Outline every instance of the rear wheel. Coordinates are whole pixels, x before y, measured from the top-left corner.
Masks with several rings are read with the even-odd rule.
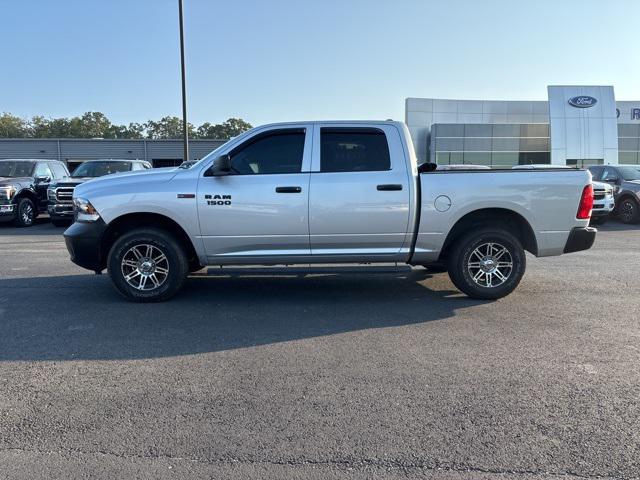
[[[623,223],[630,224],[640,223],[640,207],[637,201],[630,197],[627,197],[622,200],[618,208],[618,215],[620,219]]]
[[[167,300],[177,293],[182,286],[189,271],[189,267],[186,255],[174,237],[170,233],[163,230],[152,228],[140,228],[132,231],[117,239],[109,253],[107,264],[109,275],[117,290],[127,299],[138,302],[154,302]]]
[[[31,199],[27,198],[22,198],[18,200],[16,207],[16,217],[14,221],[15,225],[21,227],[27,227],[33,225],[37,214],[36,208],[34,203]]]
[[[452,249],[448,261],[448,269],[449,275],[456,287],[471,298],[482,299],[497,299],[505,296],[512,292],[518,285],[524,273],[526,265],[526,259],[523,247],[518,239],[508,231],[497,227],[487,227],[467,234],[457,240]]]

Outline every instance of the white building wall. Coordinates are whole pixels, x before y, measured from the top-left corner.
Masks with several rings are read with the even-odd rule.
[[[584,160],[603,159],[605,164],[618,164],[618,141],[615,97],[613,87],[609,86],[548,86],[550,121],[551,151],[551,163],[557,165],[566,165],[568,159]],[[588,96],[597,99],[596,104],[587,108],[579,108],[570,104],[569,99],[579,96]]]

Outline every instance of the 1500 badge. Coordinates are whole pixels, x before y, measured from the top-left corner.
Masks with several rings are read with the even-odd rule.
[[[209,205],[217,206],[220,205],[231,205],[231,195],[217,195],[219,194],[213,195],[208,194],[204,196],[208,206]]]

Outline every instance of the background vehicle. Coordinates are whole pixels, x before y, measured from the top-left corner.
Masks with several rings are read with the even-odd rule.
[[[57,180],[49,185],[47,193],[48,199],[48,212],[53,224],[57,226],[61,226],[70,224],[73,218],[73,208],[72,197],[74,189],[76,186],[90,179],[115,173],[140,170],[144,170],[152,168],[149,162],[141,160],[124,160],[110,159],[108,160],[93,160],[87,161],[78,166],[70,176]]]
[[[615,202],[615,208],[613,214],[618,216],[621,221],[625,223],[640,223],[640,165],[620,165],[616,166],[609,165],[605,166],[593,166],[589,168],[595,180],[607,183],[613,187]]]
[[[505,296],[517,286],[525,270],[525,249],[537,256],[550,256],[591,248],[597,230],[588,227],[593,201],[592,177],[586,170],[464,170],[436,171],[433,163],[418,166],[407,127],[400,122],[315,122],[276,124],[255,128],[230,141],[188,169],[136,172],[96,179],[77,187],[73,197],[78,219],[64,234],[72,261],[95,272],[107,268],[117,290],[127,298],[137,301],[157,301],[171,297],[181,287],[189,271],[201,269],[203,265],[402,262],[414,265],[446,264],[450,277],[458,288],[473,298],[493,299]]]
[[[606,183],[593,181],[594,195],[594,205],[592,210],[591,225],[600,225],[605,223],[609,216],[613,211],[615,207],[615,203],[612,186]]]
[[[16,225],[23,227],[31,226],[38,215],[47,210],[47,189],[51,182],[70,175],[64,163],[54,160],[6,159],[0,161],[0,221],[14,221]]]

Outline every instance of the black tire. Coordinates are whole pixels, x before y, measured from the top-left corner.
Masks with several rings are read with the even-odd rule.
[[[471,298],[478,299],[498,299],[510,294],[518,285],[524,273],[526,266],[526,258],[524,250],[519,240],[510,232],[500,227],[485,227],[468,233],[457,240],[452,247],[448,260],[448,270],[450,278],[456,287]],[[490,255],[483,255],[481,259],[476,252],[481,252],[493,251],[497,259]],[[500,246],[500,251],[496,246],[490,248],[490,244]],[[493,266],[493,270],[485,271],[484,268],[489,269]],[[511,263],[511,268],[507,267],[507,263]],[[497,286],[489,286],[498,282]],[[500,268],[500,263],[506,264]],[[496,264],[499,259],[503,262]],[[498,273],[505,279],[499,278]],[[477,282],[473,277],[478,276]],[[488,261],[493,260],[493,264]]]
[[[60,219],[51,218],[51,223],[56,227],[64,227],[68,226],[72,223],[70,220]]]
[[[37,213],[36,207],[34,203],[31,199],[25,197],[18,200],[16,207],[16,217],[14,221],[14,224],[19,227],[28,227],[34,224]]]
[[[622,199],[617,209],[619,218],[623,223],[628,224],[636,224],[640,222],[640,206],[638,202],[631,197],[627,197]]]
[[[187,257],[179,243],[170,232],[155,228],[140,228],[129,232],[117,239],[110,250],[107,261],[107,268],[111,279],[118,292],[130,301],[141,302],[157,302],[167,300],[176,294],[182,286],[187,276],[189,269]],[[166,259],[145,263],[147,258],[146,253],[149,245],[153,253],[148,257],[152,260],[162,257],[156,252],[160,252]],[[154,273],[142,275],[146,268]],[[166,276],[160,272],[161,268],[168,270]],[[137,258],[137,267],[129,265]],[[135,287],[131,285],[129,281],[141,284]],[[147,281],[151,282],[150,289],[146,289]],[[131,277],[128,281],[125,277],[126,272]],[[156,280],[159,285],[154,287]],[[136,251],[142,255],[138,257]],[[126,265],[122,260],[128,261]],[[152,276],[156,279],[152,282]],[[142,289],[137,288],[142,285]]]
[[[590,221],[590,225],[595,226],[601,225],[605,224],[607,220],[607,216],[598,216],[596,217],[592,217]]]

